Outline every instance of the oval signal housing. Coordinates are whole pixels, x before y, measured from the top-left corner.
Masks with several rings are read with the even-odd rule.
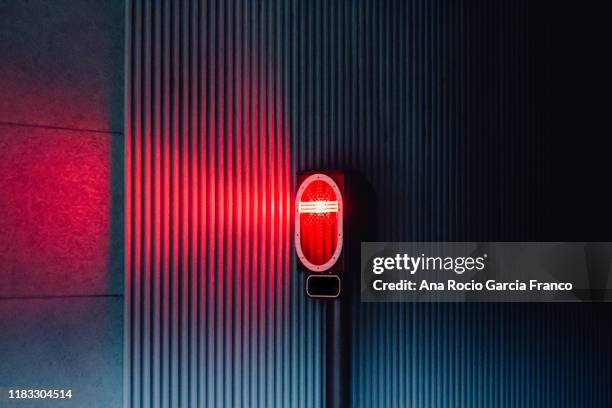
[[[343,204],[341,192],[336,182],[330,177],[324,174],[318,173],[309,176],[302,182],[298,189],[295,202],[295,246],[298,259],[308,269],[314,272],[325,272],[332,268],[339,258],[343,247]]]

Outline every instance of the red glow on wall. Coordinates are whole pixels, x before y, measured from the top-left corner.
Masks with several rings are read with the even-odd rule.
[[[319,272],[323,272],[329,269],[335,264],[342,246],[342,198],[339,190],[335,182],[327,176],[322,174],[317,174],[307,177],[298,189],[296,199],[296,249],[299,259],[308,269]]]
[[[257,76],[230,75],[235,68],[247,69],[253,57],[243,55],[244,66],[217,61],[218,71],[228,75],[228,81],[208,76],[211,71],[203,72],[204,80],[196,83],[185,77],[182,88],[157,76],[162,95],[175,95],[152,111],[147,87],[128,88],[137,95],[126,108],[126,299],[132,318],[128,330],[137,335],[142,322],[153,316],[164,323],[173,342],[180,342],[179,320],[184,327],[201,319],[211,322],[201,334],[206,341],[226,346],[226,328],[245,327],[254,330],[245,334],[245,343],[261,341],[258,333],[282,323],[280,312],[287,309],[288,293],[291,283],[291,189],[290,140],[282,110],[280,84],[262,84]],[[156,328],[148,327],[144,339],[162,337],[151,333]],[[180,111],[172,102],[174,97],[185,102]],[[205,66],[215,67],[215,60],[211,55]],[[265,67],[263,60],[254,66]],[[141,80],[128,76],[137,84]],[[131,75],[145,75],[140,71]]]
[[[22,126],[1,126],[0,134],[0,296],[36,296],[48,294],[99,293],[108,289],[110,279],[108,275],[110,243],[110,174],[111,136],[106,134],[72,131],[42,129]]]

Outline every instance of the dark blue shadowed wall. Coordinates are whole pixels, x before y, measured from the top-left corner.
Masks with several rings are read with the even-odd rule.
[[[521,1],[436,1],[315,3],[295,6],[288,47],[290,71],[289,104],[292,127],[292,164],[296,170],[349,169],[361,172],[375,189],[377,204],[375,241],[489,240],[493,241],[604,238],[608,215],[603,210],[563,229],[568,213],[583,217],[582,207],[565,205],[555,189],[567,171],[549,175],[544,168],[563,169],[563,131],[551,136],[550,112],[556,112],[547,92],[549,64],[558,58],[548,44],[561,22],[547,23],[545,18],[560,18],[544,6]],[[556,406],[609,406],[612,402],[612,353],[610,307],[604,304],[582,305],[540,304],[355,304],[353,312],[351,391],[353,407]],[[590,145],[583,157],[574,156],[578,167],[595,155]]]

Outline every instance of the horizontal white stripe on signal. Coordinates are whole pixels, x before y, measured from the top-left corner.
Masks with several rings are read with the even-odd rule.
[[[317,201],[303,202],[299,201],[299,213],[331,213],[338,212],[338,201]]]

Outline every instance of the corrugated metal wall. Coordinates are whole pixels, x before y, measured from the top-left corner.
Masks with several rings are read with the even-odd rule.
[[[291,191],[296,171],[320,168],[344,168],[360,171],[377,190],[377,240],[537,240],[539,232],[542,143],[530,106],[529,11],[527,1],[245,1],[128,1],[127,58],[127,149],[126,406],[197,406],[315,407],[324,405],[324,332],[322,304],[305,299],[301,276],[296,272],[289,238]],[[610,406],[612,373],[609,310],[605,305],[452,305],[356,304],[354,314],[351,404],[362,407],[498,406]]]
[[[126,406],[209,406],[310,407],[320,405],[322,384],[321,305],[304,300],[302,283],[290,269],[290,188],[291,180],[289,124],[286,115],[286,73],[281,66],[282,54],[287,52],[279,43],[288,29],[281,3],[170,1],[129,1],[127,7],[127,164],[127,207]]]

